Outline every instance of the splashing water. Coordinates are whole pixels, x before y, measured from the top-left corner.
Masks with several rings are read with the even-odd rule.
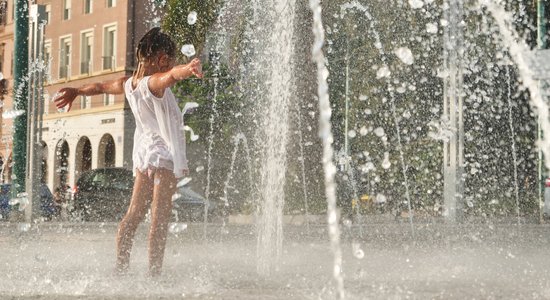
[[[414,236],[413,216],[407,171],[407,166],[405,162],[402,140],[401,135],[401,130],[396,111],[395,96],[392,82],[391,82],[389,77],[386,77],[386,84],[388,87],[388,91],[390,96],[391,114],[394,124],[397,140],[397,147],[399,154],[401,165],[401,169],[404,180],[405,190],[405,197],[407,201],[407,207],[409,214],[409,221],[412,235]],[[347,10],[355,9],[365,14],[365,15],[370,22],[369,25],[374,35],[376,47],[380,55],[383,64],[386,64],[387,56],[384,50],[379,33],[374,26],[376,22],[375,20],[366,7],[361,4],[357,1],[352,1],[352,2],[342,5],[340,14],[342,18]],[[412,53],[409,53],[410,49],[402,47],[396,50],[396,55],[407,65],[413,58]],[[374,133],[380,136],[385,134],[383,128],[377,128]]]
[[[197,21],[198,20],[197,13],[196,11],[191,11],[188,15],[187,19],[187,23],[190,25],[194,25]]]
[[[286,150],[289,134],[289,105],[293,96],[294,82],[294,66],[293,59],[294,51],[293,40],[294,36],[295,8],[295,0],[289,0],[275,3],[261,9],[267,14],[266,19],[272,21],[272,28],[269,32],[270,36],[258,50],[266,52],[259,59],[257,66],[259,73],[271,79],[264,84],[265,96],[257,103],[267,109],[266,113],[262,115],[261,126],[257,135],[265,141],[260,150],[260,171],[260,197],[262,201],[259,207],[258,242],[258,271],[262,274],[268,274],[280,263],[283,239],[283,218],[285,173],[287,165],[287,154]],[[266,65],[271,66],[266,70],[262,70]]]
[[[489,0],[479,0],[480,7],[486,7],[493,17],[500,30],[501,36],[504,45],[508,47],[509,52],[517,67],[524,87],[529,89],[531,96],[530,100],[532,105],[537,108],[538,114],[540,115],[541,125],[543,132],[550,133],[550,109],[548,104],[544,100],[537,81],[535,80],[532,67],[528,62],[526,56],[531,53],[528,47],[522,39],[518,37],[516,32],[510,27],[512,23],[513,17],[509,12],[505,11],[503,7],[499,4]],[[550,138],[546,138],[540,141],[540,147],[546,157],[550,157]],[[550,160],[544,160],[547,169],[550,169]]]
[[[333,261],[333,276],[337,284],[338,298],[345,299],[344,280],[342,276],[342,254],[340,242],[340,230],[338,222],[337,206],[336,201],[336,185],[334,179],[336,168],[332,161],[333,155],[333,150],[332,146],[333,138],[331,130],[331,105],[329,99],[327,79],[329,74],[325,64],[325,57],[322,50],[325,42],[325,35],[322,20],[322,9],[319,0],[310,0],[310,7],[313,13],[313,30],[315,38],[312,50],[313,58],[317,66],[317,76],[320,118],[319,134],[322,139],[323,149],[323,166],[325,174],[325,190],[328,207],[328,219],[329,233],[332,251],[334,256]]]
[[[24,110],[9,110],[2,113],[2,118],[7,119],[14,119],[26,113]]]
[[[189,131],[191,133],[190,140],[193,141],[197,141],[199,139],[199,135],[196,135],[191,127],[190,127],[186,125],[182,128],[186,131]]]
[[[185,55],[185,56],[189,58],[193,57],[196,53],[196,51],[194,45],[190,44],[186,44],[181,47],[181,53]]]

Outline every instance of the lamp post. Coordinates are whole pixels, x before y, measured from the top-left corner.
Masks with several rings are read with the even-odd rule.
[[[345,60],[346,64],[345,71],[345,105],[344,128],[344,143],[345,159],[345,163],[344,168],[346,172],[351,170],[350,169],[349,141],[348,137],[349,127],[348,114],[349,116],[349,40],[346,40],[346,53]]]
[[[31,205],[28,205],[25,214],[27,222],[35,218],[40,210],[40,173],[42,160],[41,133],[41,129],[39,126],[39,121],[43,112],[42,110],[43,88],[43,71],[40,63],[43,59],[43,45],[45,13],[45,6],[34,4],[30,6],[30,20],[31,34],[29,40],[31,44],[29,53],[32,63],[32,68],[29,73],[29,92],[28,96],[29,102],[27,113],[28,119],[28,132],[27,157],[28,161],[26,177],[26,189],[28,197],[31,201]]]
[[[547,30],[546,26],[547,26],[545,18],[545,10],[546,0],[537,0],[537,50],[547,49],[547,40],[546,36]],[[538,155],[538,180],[537,178],[538,186],[539,214],[539,219],[541,223],[543,220],[543,197],[541,183],[541,179],[544,183],[543,172],[543,155],[542,150],[539,146]],[[539,114],[537,127],[538,137],[539,142],[542,138],[542,131],[541,126],[542,120],[540,120],[540,114]],[[542,92],[543,90],[542,83],[543,82],[539,81],[539,87]]]
[[[448,222],[455,223],[460,216],[462,207],[462,200],[464,189],[464,132],[463,109],[463,98],[462,94],[463,86],[463,63],[461,57],[463,34],[461,24],[463,17],[463,6],[462,1],[456,0],[446,0],[447,7],[445,13],[447,19],[449,23],[445,28],[443,41],[444,45],[444,65],[448,74],[444,79],[444,96],[443,119],[447,121],[452,128],[456,128],[455,132],[448,141],[444,143],[443,163],[444,177],[444,207],[445,211],[444,215]]]

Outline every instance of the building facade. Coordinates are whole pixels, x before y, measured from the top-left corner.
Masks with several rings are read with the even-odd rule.
[[[42,168],[43,180],[52,188],[68,185],[73,186],[82,172],[96,168],[113,166],[131,168],[132,158],[133,135],[135,127],[133,116],[124,95],[101,95],[76,98],[70,112],[59,112],[52,101],[59,90],[64,87],[79,87],[85,84],[115,79],[132,74],[135,65],[134,52],[138,41],[151,25],[145,21],[150,19],[150,11],[148,1],[129,0],[43,0],[36,3],[44,6],[46,23],[44,38],[44,59],[46,66],[44,89],[44,113],[41,133],[42,137],[43,159]]]
[[[10,168],[13,130],[13,119],[2,117],[3,113],[13,107],[13,76],[14,30],[14,13],[13,0],[0,0],[0,78],[0,115],[1,119],[0,136],[0,182],[11,181],[11,166]]]

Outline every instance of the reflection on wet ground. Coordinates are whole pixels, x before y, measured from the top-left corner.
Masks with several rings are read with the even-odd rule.
[[[332,275],[332,258],[325,225],[311,226],[309,233],[304,226],[286,226],[284,252],[279,268],[268,276],[257,275],[256,266],[256,230],[252,225],[209,226],[206,243],[203,239],[203,228],[201,224],[190,224],[184,230],[170,235],[166,253],[164,274],[153,282],[147,277],[146,240],[147,228],[143,225],[136,239],[130,272],[122,277],[114,274],[114,241],[116,224],[43,224],[27,228],[3,222],[0,226],[0,266],[0,298],[27,299],[288,299],[336,299]],[[524,224],[520,226],[505,224],[488,224],[450,225],[430,223],[417,224],[414,239],[410,235],[410,225],[391,222],[364,225],[362,238],[357,227],[348,228],[343,234],[344,272],[346,298],[352,299],[550,299],[550,261],[548,257],[550,242],[550,228],[546,225]]]

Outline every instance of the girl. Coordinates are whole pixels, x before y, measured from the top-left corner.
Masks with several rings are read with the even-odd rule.
[[[186,65],[175,65],[176,46],[169,36],[165,34],[157,27],[145,34],[138,44],[136,52],[138,66],[131,77],[124,77],[116,80],[86,85],[79,88],[63,88],[55,101],[57,107],[62,108],[66,106],[70,109],[75,98],[80,95],[94,95],[103,93],[116,94],[125,93],[136,121],[136,127],[134,136],[133,159],[135,180],[130,205],[126,214],[119,226],[116,239],[117,251],[116,271],[123,273],[128,269],[131,250],[135,233],[139,224],[144,219],[149,203],[151,207],[151,224],[148,243],[149,275],[155,276],[160,274],[163,260],[172,203],[171,199],[176,187],[176,179],[188,175],[188,169],[185,151],[185,139],[181,112],[177,105],[175,97],[169,88],[179,81],[194,76],[202,79],[201,64],[197,58]]]

